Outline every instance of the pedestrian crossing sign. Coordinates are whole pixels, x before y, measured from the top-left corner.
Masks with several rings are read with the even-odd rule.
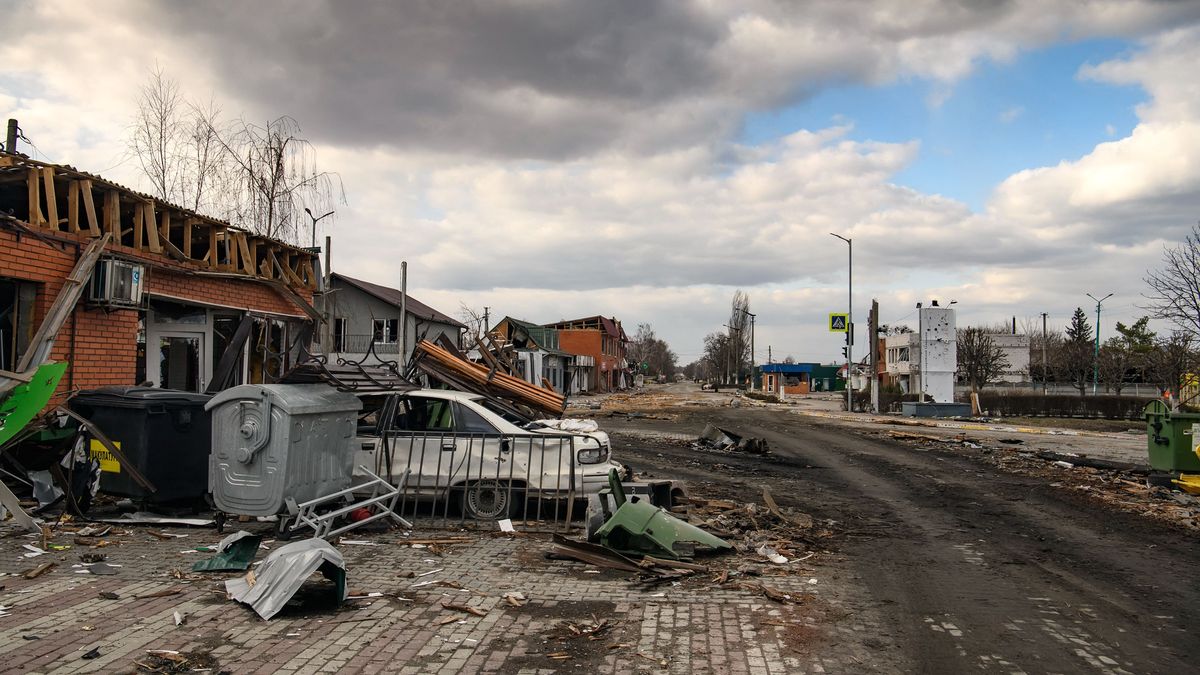
[[[830,332],[848,332],[849,316],[845,313],[831,313],[829,316],[829,328]]]

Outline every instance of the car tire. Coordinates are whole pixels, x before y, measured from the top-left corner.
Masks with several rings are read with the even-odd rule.
[[[499,520],[509,518],[518,496],[518,492],[515,486],[511,488],[508,484],[498,481],[485,480],[475,482],[463,487],[462,500],[461,504],[463,513],[466,517],[478,520]]]

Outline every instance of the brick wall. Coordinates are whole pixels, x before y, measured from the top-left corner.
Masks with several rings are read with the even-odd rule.
[[[52,359],[69,361],[70,366],[56,394],[55,402],[60,402],[70,388],[81,389],[103,386],[136,384],[138,311],[89,308],[81,301],[60,331],[52,352]],[[277,314],[302,315],[303,311],[266,284],[256,281],[194,276],[185,265],[122,246],[109,246],[106,251],[140,258],[157,266],[146,269],[148,293],[204,303]],[[19,236],[8,230],[0,230],[0,276],[38,283],[32,331],[37,328],[64,284],[87,240],[84,236],[60,235],[80,246],[68,245],[61,251],[33,237]],[[311,303],[311,291],[299,291],[300,295]]]

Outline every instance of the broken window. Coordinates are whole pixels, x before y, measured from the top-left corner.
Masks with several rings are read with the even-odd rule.
[[[346,317],[339,317],[334,320],[333,331],[333,351],[338,352],[343,352],[347,351],[346,347],[348,323]]]
[[[382,344],[393,344],[397,342],[398,330],[398,319],[373,319],[372,324],[373,338],[374,342]]]
[[[221,363],[222,357],[230,346],[242,319],[239,314],[215,314],[213,318],[212,361],[214,369]],[[230,372],[228,386],[235,386],[243,383],[243,370],[244,354],[239,350],[234,364]]]
[[[20,357],[28,346],[34,328],[32,322],[33,308],[36,295],[36,284],[8,279],[0,279],[0,369],[11,371],[15,369]]]

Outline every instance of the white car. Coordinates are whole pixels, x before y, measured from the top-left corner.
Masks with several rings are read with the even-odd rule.
[[[464,516],[481,519],[495,519],[521,515],[531,499],[583,499],[607,486],[609,469],[624,469],[612,460],[608,436],[602,432],[570,430],[592,427],[566,424],[559,429],[517,418],[485,397],[459,391],[426,389],[388,395],[376,412],[366,417],[360,426],[356,466],[363,465],[396,483],[407,469],[409,474],[403,490],[406,497],[427,500],[448,500],[461,507]]]

